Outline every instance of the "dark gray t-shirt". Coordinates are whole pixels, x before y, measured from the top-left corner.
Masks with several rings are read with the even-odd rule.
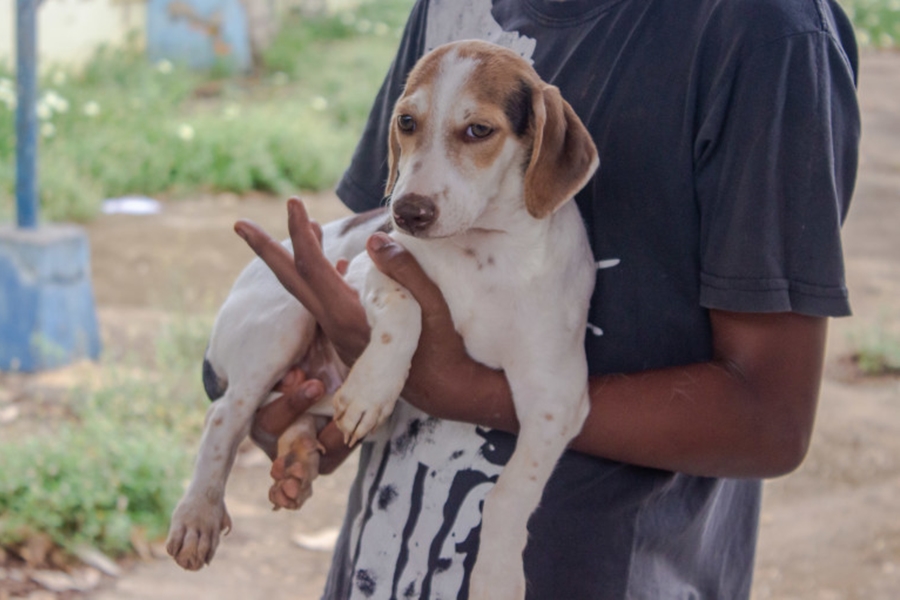
[[[482,38],[510,47],[530,59],[543,78],[558,86],[591,131],[600,152],[601,168],[578,199],[599,267],[585,344],[592,373],[626,373],[711,359],[710,309],[759,312],[788,311],[820,316],[849,315],[839,234],[855,181],[859,128],[855,86],[857,55],[850,24],[835,3],[822,0],[420,0],[414,8],[395,61],[374,106],[365,134],[337,193],[355,211],[379,205],[386,176],[386,135],[391,109],[414,62],[427,50],[453,39]],[[529,599],[740,599],[749,597],[759,506],[760,482],[695,477],[626,465],[570,452],[562,458],[531,521],[525,558]],[[481,501],[513,449],[514,436],[432,418],[401,402],[388,425],[366,442],[325,598],[464,598],[477,547]]]

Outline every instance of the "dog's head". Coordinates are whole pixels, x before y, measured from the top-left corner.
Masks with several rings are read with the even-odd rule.
[[[390,128],[389,173],[386,192],[391,195],[392,212],[396,227],[418,237],[446,237],[475,228],[500,229],[518,212],[538,219],[547,217],[579,191],[592,176],[598,164],[597,150],[586,128],[556,88],[543,82],[527,61],[510,50],[483,41],[462,41],[441,46],[423,57],[411,71],[404,92],[396,104]]]

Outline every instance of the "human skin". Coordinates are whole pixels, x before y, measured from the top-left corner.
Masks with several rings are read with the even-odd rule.
[[[571,443],[572,450],[631,464],[702,476],[764,478],[790,473],[803,461],[812,434],[824,359],[827,319],[791,313],[739,313],[709,310],[712,333],[712,359],[706,362],[634,373],[591,376],[589,382],[591,409],[580,433]],[[505,374],[474,361],[466,353],[462,338],[456,332],[442,294],[419,267],[413,256],[387,235],[374,234],[366,248],[377,268],[409,290],[422,307],[423,331],[402,396],[406,401],[431,415],[516,433],[519,427]],[[297,199],[288,201],[288,222],[296,260],[275,240],[254,224],[241,220],[234,229],[270,267],[287,289],[310,310],[344,361],[351,365],[367,345],[369,327],[356,293],[322,254],[318,229]],[[294,371],[282,383],[283,398],[261,410],[254,424],[257,439],[275,437],[322,394],[321,383]],[[350,452],[333,422],[319,436],[326,451],[320,471],[330,473]],[[277,481],[287,475],[277,460],[272,469]]]

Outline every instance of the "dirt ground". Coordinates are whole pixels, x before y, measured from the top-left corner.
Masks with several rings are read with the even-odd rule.
[[[828,361],[815,437],[807,460],[795,474],[766,483],[753,600],[893,600],[900,597],[900,378],[862,379],[853,376],[844,360],[850,351],[849,337],[874,324],[900,331],[900,105],[900,54],[872,54],[864,56],[861,79],[864,132],[859,185],[844,237],[850,290],[856,317],[834,321],[830,333]],[[162,214],[154,216],[103,215],[88,227],[92,245],[95,292],[107,353],[130,352],[148,341],[159,322],[175,311],[213,312],[224,297],[233,279],[252,254],[230,230],[235,218],[251,218],[278,235],[286,235],[283,201],[266,198],[218,197],[166,204]],[[301,548],[295,541],[298,535],[328,537],[339,525],[354,465],[350,463],[333,476],[318,479],[313,498],[300,513],[272,512],[266,499],[268,462],[261,453],[249,447],[241,455],[229,484],[227,500],[235,529],[223,542],[212,566],[199,573],[185,573],[168,558],[141,562],[88,597],[98,600],[216,599],[227,600],[303,600],[319,598],[330,559],[329,552]],[[306,196],[312,215],[323,221],[345,214],[333,195]]]

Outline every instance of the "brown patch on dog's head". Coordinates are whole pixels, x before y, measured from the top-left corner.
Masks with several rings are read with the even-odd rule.
[[[596,147],[588,131],[570,105],[561,96],[557,87],[542,83],[532,94],[532,103],[534,118],[534,140],[532,146],[531,159],[525,173],[525,203],[530,214],[536,218],[543,218],[551,214],[583,188],[593,175],[599,163]]]
[[[477,168],[488,168],[495,159],[506,135],[512,135],[521,140],[528,150],[527,163],[524,167],[524,202],[529,214],[536,218],[547,217],[578,192],[590,179],[598,166],[598,153],[589,133],[572,108],[561,96],[557,88],[545,83],[526,60],[511,50],[483,41],[467,40],[443,45],[422,58],[410,73],[404,92],[396,105],[389,133],[389,175],[386,188],[389,194],[396,182],[401,151],[400,135],[404,135],[397,122],[401,115],[411,114],[424,129],[430,126],[424,116],[415,113],[422,108],[413,98],[426,98],[425,104],[431,104],[437,77],[441,76],[443,60],[452,52],[457,60],[471,59],[475,66],[465,85],[465,92],[476,101],[475,114],[470,115],[474,122],[481,122],[504,131],[489,141],[476,144],[454,143],[446,144],[451,160],[462,151]],[[423,143],[427,136],[412,136],[414,152],[419,149],[415,144]]]
[[[531,137],[530,159],[525,174],[525,204],[530,214],[536,218],[543,218],[550,215],[566,201],[572,198],[592,177],[599,163],[596,147],[588,131],[569,103],[564,100],[556,87],[545,83],[527,61],[512,51],[484,42],[463,42],[458,51],[461,56],[471,56],[480,62],[472,79],[476,83],[475,92],[480,102],[502,107],[513,133],[521,138]]]

